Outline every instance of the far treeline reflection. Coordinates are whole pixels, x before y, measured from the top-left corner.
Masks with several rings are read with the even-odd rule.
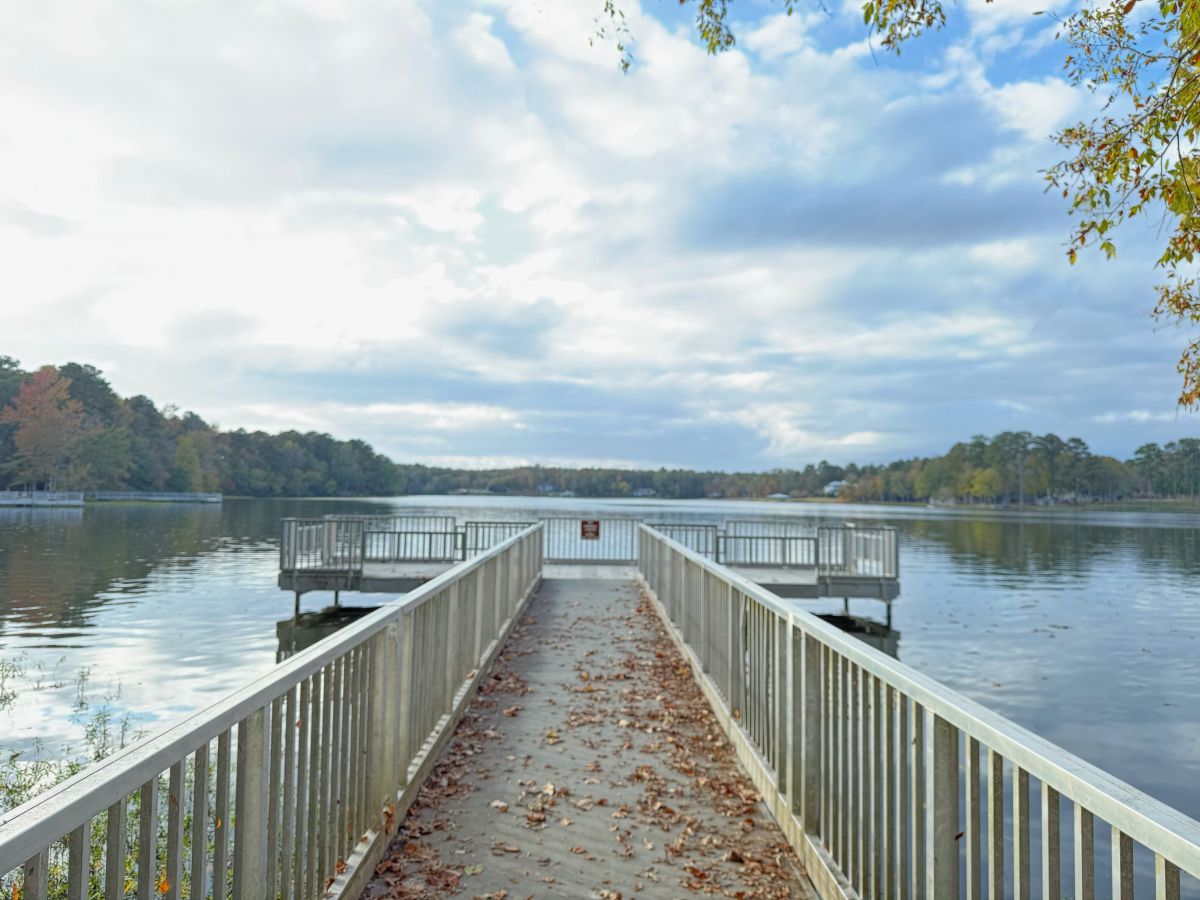
[[[583,497],[655,496],[669,499],[833,496],[851,501],[908,501],[1000,504],[1108,502],[1131,499],[1195,498],[1200,486],[1200,439],[1184,438],[1161,446],[1145,443],[1129,461],[1092,453],[1083,439],[1011,431],[958,443],[942,456],[898,460],[885,465],[834,465],[824,461],[801,468],[752,473],[702,472],[683,470],[574,469],[536,466],[489,470],[462,470],[392,462],[360,440],[341,441],[321,433],[221,431],[193,413],[159,406],[145,396],[119,397],[96,367],[74,362],[26,372],[13,358],[0,355],[0,489],[35,487],[65,490],[220,491],[228,495],[260,497],[354,497],[473,492],[526,495],[570,492]]]

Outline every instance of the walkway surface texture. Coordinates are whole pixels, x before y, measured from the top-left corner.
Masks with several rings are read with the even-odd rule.
[[[631,582],[606,580],[549,580],[544,582],[385,855],[364,898],[460,896],[494,898],[554,897],[607,898],[700,896],[809,898],[813,896],[797,860],[739,766],[731,746],[651,606]]]

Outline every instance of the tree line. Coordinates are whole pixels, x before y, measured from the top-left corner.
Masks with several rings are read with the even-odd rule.
[[[1160,446],[1152,442],[1138,447],[1133,458],[1123,461],[1110,456],[1092,453],[1084,440],[1075,436],[1065,440],[1054,434],[1037,435],[1022,431],[1000,433],[990,438],[980,435],[956,444],[943,456],[902,460],[881,466],[863,466],[838,492],[839,498],[866,501],[919,501],[998,504],[1110,502],[1127,499],[1195,498],[1200,489],[1200,439],[1185,438]]]
[[[589,497],[654,496],[673,499],[835,496],[842,500],[959,503],[1103,502],[1131,498],[1195,498],[1200,491],[1200,439],[1186,438],[1163,445],[1144,444],[1129,461],[1092,453],[1082,439],[1010,431],[957,443],[944,455],[873,465],[810,463],[803,468],[741,473],[676,469],[640,470],[530,466],[489,470],[465,470],[395,463],[360,440],[342,441],[322,433],[223,431],[194,414],[156,405],[147,396],[119,397],[96,367],[77,363],[25,372],[13,358],[0,355],[0,486],[82,490],[215,491],[244,496],[381,496],[475,492],[528,495],[569,493]]]

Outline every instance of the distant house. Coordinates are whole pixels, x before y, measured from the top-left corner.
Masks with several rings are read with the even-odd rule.
[[[839,493],[841,489],[846,483],[844,480],[834,480],[826,484],[823,489],[823,495],[830,497],[836,497]]]
[[[653,497],[657,495],[657,491],[652,488],[638,488],[632,491],[632,496],[642,498]]]
[[[559,491],[558,486],[552,483],[544,483],[538,486],[537,490],[539,494],[553,494]]]

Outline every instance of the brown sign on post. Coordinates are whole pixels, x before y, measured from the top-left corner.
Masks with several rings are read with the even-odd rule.
[[[584,540],[600,540],[600,520],[581,520],[580,525],[580,537]]]

